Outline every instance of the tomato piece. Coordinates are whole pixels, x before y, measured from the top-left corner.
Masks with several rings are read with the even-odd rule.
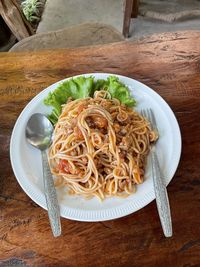
[[[63,159],[60,159],[58,169],[59,167],[59,170],[68,174],[77,174],[77,175],[81,173],[81,170],[79,168],[73,169],[72,167],[67,160]]]
[[[63,159],[60,159],[58,167],[60,171],[67,173],[71,173],[70,170],[71,167],[67,160]]]
[[[81,104],[78,108],[78,114],[79,114],[85,109],[85,105],[83,104]]]
[[[76,126],[74,129],[74,135],[77,139],[81,140],[85,139],[84,138],[80,129]]]

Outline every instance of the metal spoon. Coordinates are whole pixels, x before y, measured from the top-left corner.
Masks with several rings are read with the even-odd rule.
[[[52,175],[49,166],[47,157],[46,150],[50,145],[52,141],[53,126],[48,119],[44,115],[39,113],[35,113],[29,118],[26,128],[26,137],[29,143],[40,150],[42,155],[43,173],[44,190],[45,194],[49,218],[51,227],[54,237],[60,236],[61,234],[60,212],[56,193],[56,189],[55,189]]]

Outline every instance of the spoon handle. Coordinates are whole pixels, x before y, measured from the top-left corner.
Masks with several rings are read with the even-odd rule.
[[[61,229],[60,216],[60,212],[57,198],[56,191],[54,184],[53,178],[49,167],[47,155],[45,150],[41,151],[42,155],[43,171],[44,190],[46,199],[48,214],[50,222],[51,227],[54,237],[57,237],[61,235]]]

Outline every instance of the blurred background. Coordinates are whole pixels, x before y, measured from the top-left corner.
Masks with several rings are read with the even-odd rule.
[[[158,33],[170,32],[182,30],[200,30],[200,0],[83,0],[20,0],[0,0],[0,51],[27,51],[52,48],[74,47],[88,45],[100,44],[124,40],[125,39],[129,41],[136,40],[146,36]],[[59,40],[59,47],[57,43]]]

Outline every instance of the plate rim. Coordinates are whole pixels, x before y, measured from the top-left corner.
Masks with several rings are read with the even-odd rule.
[[[17,119],[13,128],[10,140],[10,158],[12,169],[17,180],[19,184],[25,193],[36,203],[41,207],[47,210],[46,203],[40,199],[40,200],[36,197],[34,197],[34,194],[19,177],[17,169],[14,163],[14,138],[20,121],[24,114],[27,110],[38,98],[40,99],[42,94],[44,94],[49,91],[51,87],[55,86],[64,81],[69,79],[81,76],[96,76],[100,75],[109,76],[113,75],[121,79],[128,79],[140,84],[142,86],[148,88],[149,92],[158,98],[165,106],[173,119],[173,123],[176,128],[176,139],[177,151],[175,157],[176,163],[170,179],[167,184],[168,185],[172,179],[178,167],[180,160],[182,148],[182,141],[180,128],[177,120],[175,115],[170,106],[158,93],[151,88],[145,84],[139,81],[129,77],[122,75],[100,72],[92,73],[87,73],[71,76],[58,81],[50,85],[41,91],[29,101],[20,113]],[[134,203],[134,207],[135,208],[131,207],[131,203],[127,204],[124,208],[125,205],[107,209],[95,211],[95,210],[84,210],[84,216],[80,215],[83,212],[74,208],[63,206],[65,205],[60,204],[60,212],[62,217],[69,219],[78,221],[93,222],[111,220],[123,217],[133,213],[141,209],[151,203],[155,198],[154,190],[150,190],[145,196],[141,204],[137,206]],[[34,185],[33,187],[37,192],[38,190]],[[118,212],[114,211],[117,207]],[[65,210],[67,209],[67,215]]]

